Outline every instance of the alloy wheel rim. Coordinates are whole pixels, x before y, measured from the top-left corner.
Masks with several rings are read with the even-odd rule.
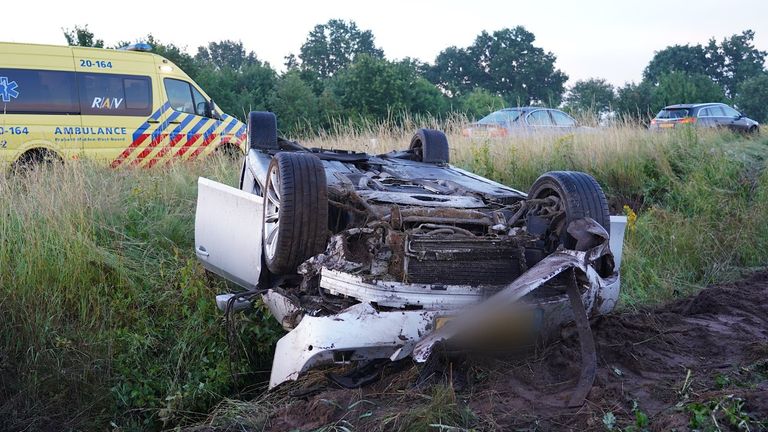
[[[277,248],[279,226],[280,206],[280,182],[277,168],[270,173],[269,185],[265,195],[264,234],[265,252],[268,258],[272,259],[275,255]]]

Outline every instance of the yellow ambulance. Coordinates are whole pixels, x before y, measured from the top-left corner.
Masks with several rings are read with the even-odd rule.
[[[246,142],[246,126],[234,117],[221,112],[203,90],[178,67],[163,57],[147,52],[151,47],[145,44],[136,44],[120,50],[9,43],[0,43],[0,163],[4,170],[15,164],[29,164],[52,158],[64,161],[83,158],[98,160],[111,167],[132,166],[150,167],[167,164],[178,159],[190,160],[200,158],[218,150],[244,153]]]

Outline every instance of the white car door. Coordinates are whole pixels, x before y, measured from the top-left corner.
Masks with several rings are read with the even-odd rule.
[[[198,181],[198,194],[195,221],[195,250],[198,258],[206,269],[248,289],[256,287],[261,271],[263,198],[202,177]]]

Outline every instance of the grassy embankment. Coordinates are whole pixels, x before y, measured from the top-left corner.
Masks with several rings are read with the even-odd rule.
[[[234,391],[230,370],[237,374],[269,366],[271,344],[280,333],[271,321],[254,314],[240,319],[256,322],[240,326],[241,346],[249,355],[236,358],[230,368],[230,355],[220,314],[215,309],[211,296],[224,289],[221,281],[207,279],[195,259],[192,248],[196,176],[204,175],[231,183],[237,179],[238,163],[212,158],[197,165],[176,165],[168,169],[115,171],[84,165],[71,165],[31,179],[0,179],[0,359],[0,428],[32,430],[54,425],[58,428],[107,428],[111,423],[125,430],[165,427],[199,418],[214,403]],[[768,265],[768,172],[764,171],[768,140],[721,133],[679,132],[655,135],[639,129],[617,128],[560,136],[517,137],[504,140],[473,140],[450,133],[453,163],[525,191],[544,170],[571,169],[589,172],[603,185],[615,210],[623,214],[626,203],[637,217],[627,234],[623,271],[623,307],[661,301],[686,294],[712,282],[733,277],[741,269]],[[307,145],[377,151],[406,147],[412,128],[381,127],[311,140]],[[254,382],[254,377],[244,377],[239,384]]]

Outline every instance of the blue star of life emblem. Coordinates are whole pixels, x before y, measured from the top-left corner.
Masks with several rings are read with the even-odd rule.
[[[16,98],[19,96],[19,92],[16,89],[19,87],[15,81],[8,81],[8,77],[0,77],[0,97],[4,103],[10,102],[12,98]]]

